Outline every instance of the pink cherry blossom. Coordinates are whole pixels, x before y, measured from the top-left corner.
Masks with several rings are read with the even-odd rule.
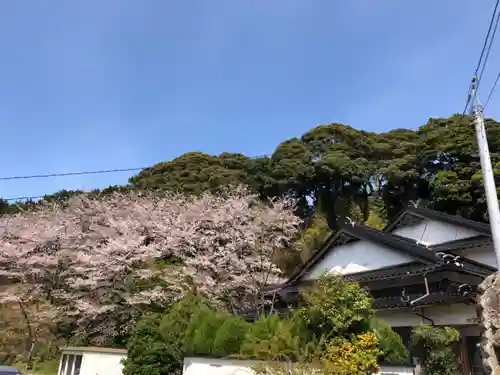
[[[107,335],[121,334],[135,324],[133,318],[122,321],[116,317],[128,311],[142,311],[147,305],[168,303],[194,288],[215,303],[224,306],[242,307],[255,301],[260,287],[265,284],[280,281],[281,272],[272,262],[274,252],[292,240],[300,223],[294,212],[293,202],[281,199],[263,203],[243,187],[233,187],[216,195],[207,194],[197,197],[187,197],[179,195],[158,196],[151,193],[115,194],[92,199],[82,195],[63,203],[46,205],[39,209],[0,218],[0,278],[9,277],[12,282],[0,296],[0,302],[38,300],[47,301],[54,309],[55,316],[70,316],[77,320],[83,332],[103,332]]]

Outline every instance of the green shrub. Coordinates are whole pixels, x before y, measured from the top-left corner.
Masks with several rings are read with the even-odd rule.
[[[219,331],[226,321],[233,319],[228,313],[217,311],[209,307],[203,299],[197,296],[189,295],[173,304],[165,314],[149,317],[141,320],[132,333],[128,346],[129,354],[125,364],[124,375],[147,375],[180,374],[182,370],[184,356],[189,355],[212,354]],[[229,345],[220,338],[216,345],[230,349]],[[234,349],[236,354],[239,350],[239,346]],[[239,340],[245,335],[243,331]],[[239,339],[232,337],[233,341]]]
[[[124,375],[154,375],[173,374],[180,371],[177,358],[167,343],[163,341],[159,333],[159,328],[161,320],[161,316],[151,316],[140,321],[132,334],[128,344],[128,353],[127,358],[124,362]]]
[[[215,339],[213,343],[212,353],[219,355],[229,355],[239,353],[246,334],[251,329],[251,324],[240,317],[235,316],[231,316],[223,322],[223,323],[219,328],[216,333]]]
[[[252,324],[250,329],[246,334],[242,344],[240,354],[244,357],[265,360],[279,360],[290,359],[296,356],[296,352],[300,342],[300,337],[296,334],[296,328],[290,319],[283,319],[274,315],[261,318]]]
[[[371,318],[369,322],[370,329],[374,331],[378,340],[379,346],[383,353],[381,360],[387,364],[396,365],[405,364],[409,362],[409,356],[408,349],[406,348],[400,335],[395,332],[387,323],[380,319],[375,318]]]
[[[300,307],[295,314],[297,319],[302,320],[305,329],[308,333],[310,337],[318,337],[326,335],[332,337],[343,336],[353,331],[354,327],[364,321],[367,321],[372,315],[372,299],[366,290],[357,283],[348,280],[340,276],[324,275],[310,287],[304,290],[301,294],[302,302]]]
[[[456,329],[448,327],[434,327],[426,325],[422,325],[414,329],[412,337],[412,351],[415,356],[420,359],[425,375],[455,375],[459,374],[459,366],[458,345],[460,338],[460,334]]]
[[[218,330],[223,325],[224,321],[231,317],[229,314],[216,311],[203,304],[192,316],[186,331],[185,352],[188,354],[207,355],[212,354],[214,344]]]

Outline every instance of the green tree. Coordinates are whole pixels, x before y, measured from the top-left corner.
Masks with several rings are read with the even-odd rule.
[[[372,299],[366,290],[357,283],[349,281],[340,276],[332,275],[324,275],[314,283],[312,287],[307,288],[301,292],[301,304],[295,311],[295,319],[298,319],[307,333],[309,339],[316,337],[326,336],[328,338],[349,336],[350,333],[355,332],[361,327],[363,323],[369,320],[373,314],[372,305]]]
[[[169,343],[162,340],[159,328],[161,320],[161,316],[155,315],[146,317],[138,323],[128,343],[128,352],[126,360],[124,362],[124,375],[152,375],[175,374],[180,374],[180,370],[178,358]]]
[[[292,273],[313,255],[317,251],[323,246],[328,237],[332,232],[324,215],[320,213],[314,213],[307,222],[304,230],[300,231],[294,243],[289,246],[278,250],[275,257],[275,262],[286,275],[290,275]]]
[[[268,375],[301,374],[310,374],[314,368],[325,374],[361,375],[375,371],[378,359],[382,355],[376,334],[372,331],[367,323],[372,315],[371,300],[367,293],[358,284],[337,276],[325,275],[314,283],[311,287],[303,291],[300,303],[290,315],[284,318],[273,316],[259,319],[245,337],[242,347],[242,354],[264,360],[264,364],[256,366],[256,371],[260,374]]]
[[[193,314],[186,329],[185,336],[185,353],[189,354],[208,355],[213,353],[215,341],[219,330],[226,320],[230,319],[230,314],[217,311],[202,303]]]
[[[409,363],[409,353],[407,348],[406,348],[400,335],[395,332],[387,323],[380,319],[372,317],[369,322],[370,328],[375,334],[379,343],[379,348],[382,350],[381,361],[388,364],[397,365]]]
[[[212,353],[218,355],[228,355],[240,352],[240,349],[247,333],[251,329],[251,324],[247,322],[239,316],[229,316],[217,330],[213,344]]]
[[[130,183],[134,186],[141,189],[155,189],[166,190],[191,194],[198,194],[205,191],[216,191],[222,187],[232,185],[249,184],[246,175],[246,169],[248,165],[248,157],[240,154],[236,154],[224,153],[219,156],[214,156],[199,152],[191,152],[183,155],[171,161],[159,163],[150,168],[142,170],[137,176],[130,178]]]
[[[415,356],[420,359],[421,363],[426,375],[455,375],[459,374],[459,366],[458,345],[460,338],[460,334],[456,329],[449,327],[434,327],[425,325],[414,328],[412,339],[412,351]]]
[[[186,355],[213,354],[229,355],[238,353],[249,325],[240,318],[234,317],[227,313],[211,308],[201,297],[191,294],[177,301],[163,314],[158,314],[141,320],[133,331],[127,347],[129,352],[125,365],[124,375],[139,374],[180,374],[182,370],[183,360]]]
[[[300,333],[297,328],[290,319],[283,319],[276,315],[262,317],[252,324],[245,336],[240,352],[242,356],[248,358],[274,361],[295,360],[297,352],[300,347]]]

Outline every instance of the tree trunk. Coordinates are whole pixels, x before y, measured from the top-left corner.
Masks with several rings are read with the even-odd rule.
[[[32,364],[33,359],[33,355],[35,347],[35,341],[33,340],[31,344],[26,363],[26,365],[25,369],[27,370],[31,370],[33,366],[33,362]]]

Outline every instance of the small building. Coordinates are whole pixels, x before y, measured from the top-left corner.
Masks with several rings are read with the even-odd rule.
[[[127,356],[127,351],[123,349],[119,349],[96,347],[63,347],[58,371],[58,375],[122,375],[124,366],[122,362]]]
[[[480,335],[476,305],[477,287],[485,278],[498,270],[489,225],[423,208],[409,208],[401,213],[395,220],[382,230],[373,229],[360,224],[347,224],[331,236],[320,250],[314,255],[282,285],[269,287],[265,292],[265,297],[270,303],[273,313],[285,313],[297,300],[300,288],[315,280],[326,271],[343,274],[367,287],[373,297],[377,315],[386,321],[402,336],[405,343],[409,344],[412,328],[422,323],[437,326],[451,326],[459,330],[462,336],[461,349],[462,374],[483,374],[482,363],[479,349]],[[250,320],[257,316],[249,311],[246,317]]]

